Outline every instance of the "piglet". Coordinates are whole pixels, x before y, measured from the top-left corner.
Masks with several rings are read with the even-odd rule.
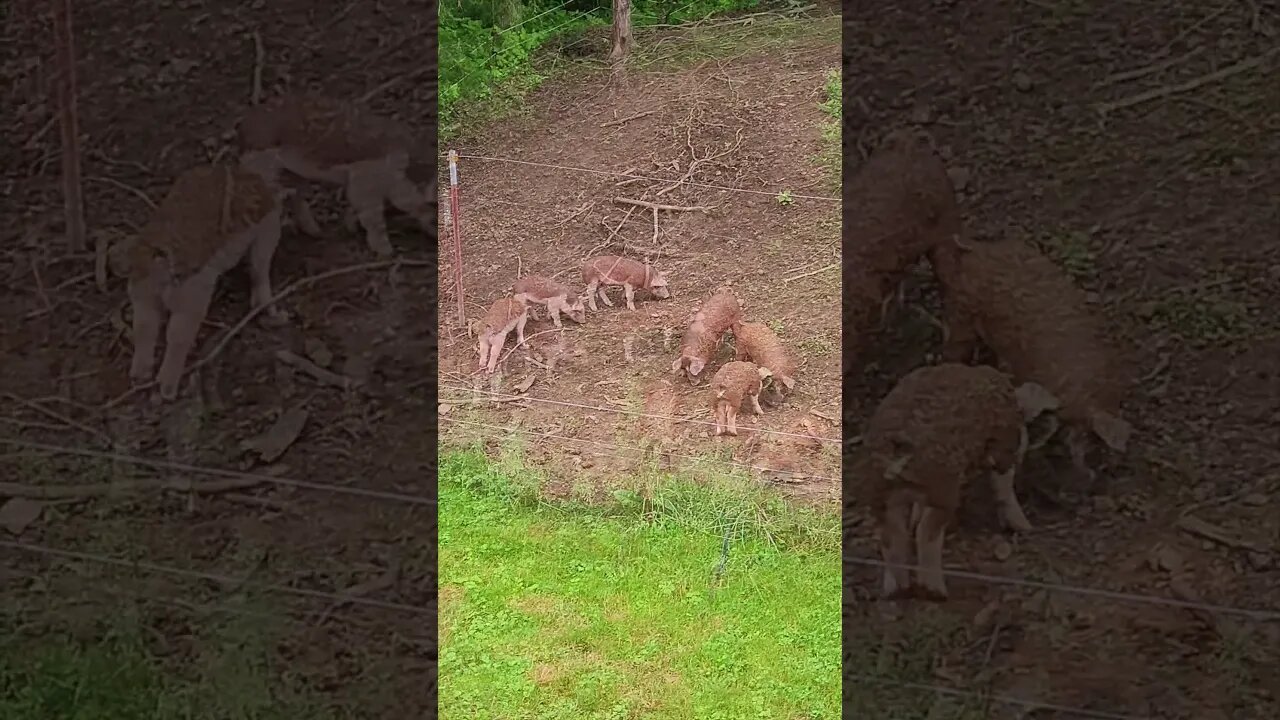
[[[514,298],[502,298],[493,303],[477,329],[479,357],[478,369],[486,369],[489,374],[495,372],[503,346],[509,333],[514,328],[517,334],[517,345],[525,343],[524,328],[528,318],[527,306],[521,300]]]
[[[596,304],[596,295],[608,306],[613,306],[606,292],[606,286],[623,286],[628,310],[635,310],[634,293],[636,289],[647,289],[660,299],[670,298],[670,293],[665,276],[659,271],[644,263],[617,256],[598,256],[586,260],[582,265],[582,271],[588,304],[593,311],[599,310]]]
[[[136,385],[151,381],[160,332],[167,322],[165,355],[155,378],[163,401],[176,398],[187,360],[208,311],[219,277],[249,255],[252,306],[259,309],[271,301],[270,267],[280,236],[281,204],[288,194],[278,186],[279,160],[271,153],[248,154],[239,165],[201,165],[180,174],[142,232],[118,248],[112,258],[115,269],[126,277],[133,314],[133,355],[129,377]],[[270,305],[263,316],[265,324],[278,325],[288,321],[285,311]]]
[[[737,360],[749,360],[770,370],[772,375],[765,398],[766,402],[771,405],[780,404],[794,387],[798,366],[777,335],[764,323],[739,321],[733,325]]]
[[[694,315],[681,341],[680,356],[673,361],[671,368],[674,373],[686,372],[691,382],[696,382],[696,378],[713,358],[720,341],[727,330],[743,316],[739,300],[729,290],[721,290],[710,297]]]
[[[757,399],[762,387],[762,379],[770,376],[769,370],[749,362],[739,361],[731,361],[723,366],[715,375],[711,384],[712,396],[712,408],[715,421],[715,436],[726,434],[737,437],[736,419],[743,401],[747,399],[751,400],[752,412],[757,416],[764,413]]]
[[[570,288],[563,284],[538,275],[530,275],[518,280],[512,287],[515,299],[528,303],[545,305],[555,327],[562,328],[560,317],[561,313],[567,314],[573,321],[580,324],[585,322],[585,309],[583,299],[574,295]]]

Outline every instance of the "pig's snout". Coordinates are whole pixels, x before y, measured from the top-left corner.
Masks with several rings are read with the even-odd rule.
[[[667,299],[671,297],[668,287],[664,285],[665,286],[657,286],[652,288],[652,293],[658,298],[663,299]]]

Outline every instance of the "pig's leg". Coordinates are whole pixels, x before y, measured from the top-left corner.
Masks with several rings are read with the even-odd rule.
[[[886,599],[894,599],[907,593],[910,588],[910,572],[908,568],[912,560],[912,533],[908,518],[911,509],[902,498],[891,498],[884,509],[880,525],[880,543],[881,555],[884,562],[882,596]]]
[[[627,308],[632,311],[636,310],[634,299],[635,288],[630,283],[624,283],[623,287],[624,291]]]
[[[280,239],[280,215],[277,210],[259,226],[250,248],[251,303],[254,308],[262,307],[271,301],[273,296],[270,279],[270,271],[272,260]],[[289,321],[289,313],[277,305],[272,304],[263,311],[263,323],[268,326],[282,326]]]
[[[727,403],[726,411],[728,430],[728,434],[735,437],[738,435],[736,422],[738,410],[734,403]]]
[[[133,339],[134,350],[131,363],[130,378],[136,384],[142,384],[151,380],[154,369],[155,354],[160,332],[164,319],[165,310],[159,289],[153,279],[129,283],[128,290],[133,312]]]
[[[1011,466],[1005,472],[992,472],[992,481],[999,512],[999,518],[1004,525],[1017,532],[1026,532],[1032,529],[1017,499],[1014,486],[1015,482],[1016,466]]]
[[[975,352],[980,344],[974,320],[965,312],[956,308],[954,303],[948,303],[944,302],[944,326],[942,356],[944,362],[968,363],[972,361]]]
[[[601,284],[598,290],[599,298],[608,306],[613,307],[614,305],[611,300],[608,296],[607,292],[608,284]]]
[[[387,234],[384,211],[385,197],[385,168],[353,168],[349,174],[346,190],[348,199],[366,234],[366,243],[380,257],[391,257],[394,253]]]
[[[306,235],[318,239],[323,234],[316,220],[306,199],[299,188],[292,195],[289,200],[291,212],[300,231]]]
[[[723,401],[718,401],[714,407],[715,431],[715,435],[718,436],[726,434],[728,425],[727,416],[727,409],[728,403]]]
[[[428,215],[428,205],[426,195],[413,183],[400,173],[391,183],[387,193],[387,197],[391,204],[401,211],[415,219],[426,233],[433,229],[433,224]]]
[[[478,369],[484,369],[486,366],[487,357],[489,353],[491,342],[488,335],[482,335],[479,339],[479,354]]]
[[[500,358],[501,352],[505,344],[508,332],[502,332],[494,335],[491,341],[490,352],[487,367],[488,373],[492,374],[496,369]]]
[[[758,393],[749,396],[753,407],[753,413],[756,415],[762,415],[764,411],[761,407],[759,401]]]
[[[165,400],[172,400],[177,397],[180,379],[184,373],[186,361],[195,343],[198,333],[209,308],[217,277],[199,273],[173,290],[170,303],[170,316],[167,331],[165,355],[157,377],[160,387],[160,397]]]
[[[548,302],[546,307],[549,315],[555,328],[562,328],[562,322],[560,318],[560,307],[558,302],[554,298]]]
[[[518,319],[516,323],[515,328],[517,335],[517,345],[524,345],[526,341],[524,333],[524,328],[528,318],[526,314],[522,314]]]
[[[599,280],[597,279],[589,282],[586,288],[587,301],[589,308],[593,311],[598,311],[598,307],[596,301],[597,294],[599,287]]]
[[[936,507],[926,507],[916,528],[916,541],[918,556],[918,564],[922,567],[918,572],[921,587],[925,594],[933,599],[942,600],[948,598],[942,566],[942,556],[946,525],[950,514]]]

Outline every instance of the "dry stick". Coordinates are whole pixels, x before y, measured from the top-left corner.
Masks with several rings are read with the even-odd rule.
[[[1100,88],[1127,81],[1141,78],[1153,74],[1159,73],[1183,62],[1199,54],[1204,50],[1204,46],[1197,46],[1196,48],[1184,54],[1158,63],[1135,69],[1114,74],[1107,77],[1095,84],[1093,88]]]
[[[143,191],[113,178],[102,176],[90,176],[83,179],[87,181],[99,182],[113,186],[131,193],[138,197],[142,200],[154,211],[157,207],[156,203]]]
[[[523,340],[517,343],[501,357],[498,364],[500,365],[517,349],[521,346],[527,344],[528,340],[533,337],[552,332],[558,332],[562,330],[559,328],[551,328],[551,329],[540,331],[540,332],[525,336]]]
[[[1174,85],[1164,86],[1130,96],[1114,102],[1096,104],[1095,108],[1099,113],[1105,115],[1115,110],[1129,107],[1153,100],[1193,90],[1205,85],[1223,80],[1246,71],[1252,70],[1264,64],[1280,52],[1280,48],[1275,48],[1265,53],[1242,61],[1214,72]]]
[[[783,279],[782,283],[788,283],[796,280],[815,275],[840,267],[840,263],[832,263],[816,270],[815,270],[792,276]]]
[[[402,82],[415,79],[420,76],[435,71],[433,64],[429,63],[423,63],[420,67],[411,72],[393,77],[372,89],[356,100],[358,104],[363,104],[367,103],[374,97],[392,87]]]
[[[184,370],[183,377],[206,365],[218,356],[235,336],[247,326],[257,315],[281,300],[299,290],[326,279],[356,272],[381,269],[386,267],[403,265],[414,266],[427,266],[432,264],[424,260],[398,259],[360,264],[336,269],[303,278],[293,283],[262,304],[252,309],[234,326],[226,333],[218,344],[204,357]],[[104,405],[103,409],[109,409],[118,405],[134,395],[155,385],[155,380],[132,388]]]
[[[261,103],[263,94],[262,80],[263,70],[265,59],[265,52],[260,33],[256,30],[251,33],[251,38],[254,44],[255,60],[252,74],[251,97],[251,103],[255,106]]]
[[[618,203],[627,204],[657,210],[681,212],[709,212],[717,206],[680,206],[660,204],[644,201],[620,197],[616,197],[612,200]]]
[[[603,123],[600,124],[600,127],[607,127],[621,125],[633,120],[648,116],[654,114],[655,110],[651,110],[639,113],[623,118]]]
[[[335,386],[345,390],[353,388],[358,384],[356,380],[320,367],[310,361],[287,350],[280,350],[275,355],[278,360],[306,373],[321,383]]]
[[[56,85],[61,129],[62,151],[62,173],[66,234],[71,252],[80,253],[87,249],[86,230],[84,216],[78,120],[76,101],[77,87],[74,41],[71,16],[71,0],[55,0],[53,13],[56,59],[60,77]],[[105,252],[105,246],[100,244],[98,252]]]
[[[171,490],[201,494],[213,494],[249,488],[265,483],[266,479],[240,478],[199,481],[180,479],[157,479],[132,479],[115,482],[72,485],[31,485],[20,483],[0,482],[0,496],[17,497],[40,500],[73,499],[79,500],[119,493],[134,493],[146,490]]]
[[[80,430],[104,440],[109,447],[112,443],[110,438],[106,433],[84,424],[58,412],[47,408],[35,402],[11,393],[5,393],[4,397],[18,403],[47,417],[60,421],[66,425]]]
[[[636,208],[630,207],[627,211],[622,220],[610,233],[606,240],[592,248],[584,257],[591,257],[598,250],[609,246],[615,236],[617,236],[621,228],[629,218]],[[600,221],[608,227],[606,219],[602,218]]]

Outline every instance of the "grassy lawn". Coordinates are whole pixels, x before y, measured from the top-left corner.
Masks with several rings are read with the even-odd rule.
[[[558,507],[538,502],[530,492],[531,472],[517,462],[493,463],[474,451],[443,456],[440,469],[440,702],[442,719],[578,719],[582,718],[823,719],[840,717],[840,577],[838,519],[791,510],[744,480],[725,478],[708,486],[670,477],[654,481],[644,493],[618,492],[619,503],[608,508]]]

